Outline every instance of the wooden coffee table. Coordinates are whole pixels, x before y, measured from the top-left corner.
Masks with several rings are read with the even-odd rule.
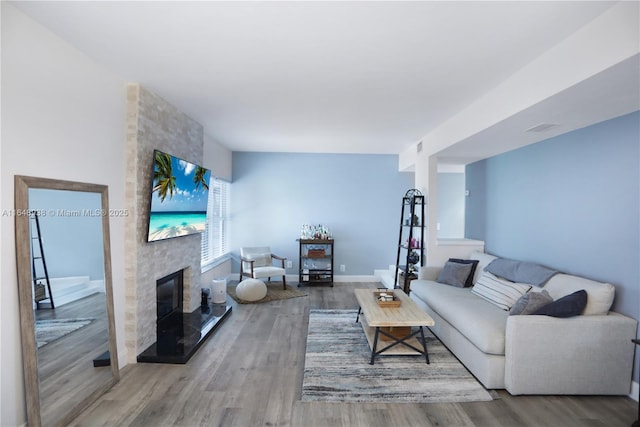
[[[380,291],[375,289],[354,289],[355,295],[360,306],[356,322],[360,321],[360,314],[364,314],[361,323],[371,349],[371,359],[370,364],[374,364],[374,358],[382,353],[386,355],[424,355],[428,365],[429,360],[426,341],[424,337],[423,327],[433,326],[435,324],[433,319],[421,309],[401,290],[395,288],[394,293],[401,302],[400,306],[396,308],[379,306],[373,292]],[[409,333],[403,337],[397,337],[382,329],[391,327],[417,327],[415,331]],[[382,334],[390,341],[383,341],[379,339]],[[419,334],[423,342],[421,342],[415,337]]]

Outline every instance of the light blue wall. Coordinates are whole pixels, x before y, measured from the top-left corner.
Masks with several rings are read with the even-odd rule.
[[[240,246],[272,246],[272,251],[293,261],[293,268],[288,270],[288,274],[298,274],[298,239],[302,223],[321,224],[329,227],[335,239],[335,275],[372,275],[374,269],[384,269],[395,263],[402,198],[406,190],[413,187],[413,173],[398,173],[398,157],[390,155],[309,154],[233,152],[233,179],[231,191],[230,228],[231,249],[235,256],[233,272],[239,271],[237,260]],[[346,266],[344,274],[339,271],[340,263]]]
[[[101,207],[101,194],[58,190],[29,189],[29,209],[42,211],[44,215],[39,217],[44,253],[50,278],[77,276],[90,276],[90,280],[104,280],[104,272],[102,230],[102,216],[92,214]],[[40,263],[36,263],[38,276],[42,274]],[[37,245],[37,239],[33,244]]]
[[[617,287],[613,310],[640,319],[640,112],[635,112],[485,160],[468,165],[466,169],[466,183],[471,196],[466,198],[466,237],[485,240],[487,252],[505,257],[538,262],[565,272],[612,283]]]
[[[465,208],[465,198],[464,194],[465,188],[465,173],[444,173],[438,173],[437,193],[438,202],[437,204],[439,229],[437,234],[439,238],[464,238]]]

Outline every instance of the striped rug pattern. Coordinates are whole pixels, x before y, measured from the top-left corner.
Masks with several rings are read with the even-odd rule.
[[[89,324],[96,319],[90,318],[72,318],[68,319],[61,319],[39,320],[35,320],[35,332],[37,347],[39,348],[49,343],[75,331]]]
[[[491,395],[441,343],[425,328],[430,364],[426,364],[423,356],[378,356],[373,366],[369,364],[371,352],[360,323],[355,323],[357,310],[311,310],[310,314],[301,401],[380,402],[403,402],[422,403],[488,401],[492,399]]]

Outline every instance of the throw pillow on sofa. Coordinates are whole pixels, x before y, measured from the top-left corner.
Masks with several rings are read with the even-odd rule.
[[[511,307],[509,315],[528,315],[532,314],[541,308],[553,302],[553,299],[545,289],[540,292],[528,292],[517,300],[515,304]]]
[[[465,287],[466,283],[472,272],[473,265],[470,264],[447,261],[436,279],[437,282],[458,287]]]
[[[475,272],[479,262],[479,260],[469,259],[463,259],[451,258],[447,261],[462,264],[471,264],[472,266],[471,271],[465,282],[464,288],[465,287],[469,287],[473,286],[473,280],[475,276]]]
[[[579,315],[583,313],[587,303],[587,294],[585,290],[580,290],[571,294],[561,298],[551,303],[546,305],[539,309],[533,314],[538,315],[545,315],[553,317],[565,318]]]
[[[515,304],[518,299],[529,291],[532,286],[527,284],[511,282],[507,280],[498,277],[486,271],[484,271],[473,288],[471,292],[492,303],[505,311],[509,310]]]

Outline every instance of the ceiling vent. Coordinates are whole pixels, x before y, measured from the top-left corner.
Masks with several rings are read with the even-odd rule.
[[[538,132],[536,133],[544,132],[554,127],[558,126],[558,124],[548,123],[541,123],[539,124],[531,127],[526,130],[526,132]]]
[[[422,141],[420,141],[417,145],[417,153],[420,153],[422,151],[423,145]]]

